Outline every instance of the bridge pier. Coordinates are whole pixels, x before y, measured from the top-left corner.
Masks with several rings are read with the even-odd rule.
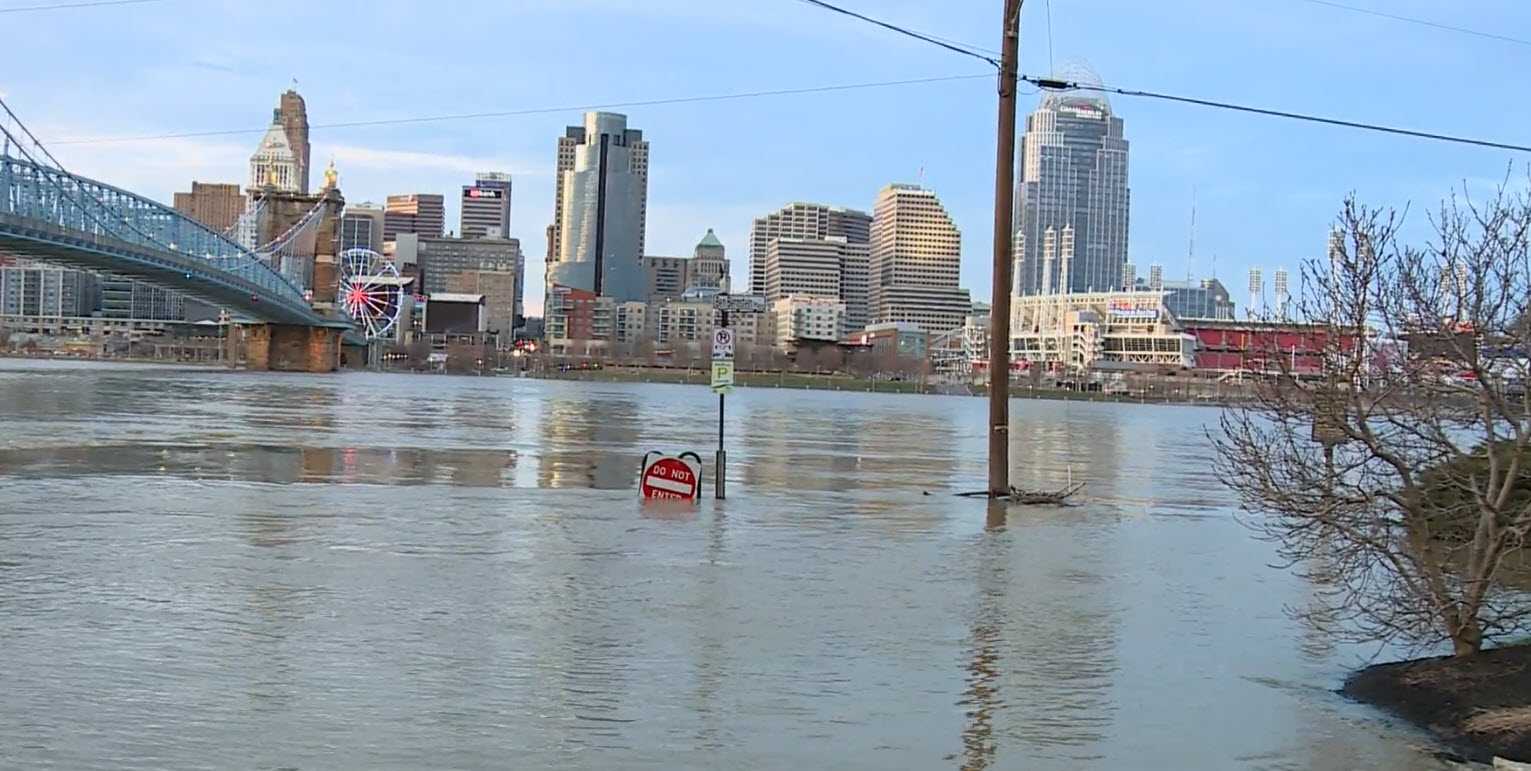
[[[340,366],[341,330],[323,327],[274,324],[245,326],[245,358],[247,369],[254,371],[274,371],[324,373],[335,372]]]

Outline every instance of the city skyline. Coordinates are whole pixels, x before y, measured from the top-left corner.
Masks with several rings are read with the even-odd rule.
[[[308,108],[315,164],[335,159],[348,201],[374,200],[413,190],[446,194],[448,222],[457,222],[456,192],[480,170],[507,170],[519,180],[511,233],[528,245],[528,275],[542,275],[541,233],[551,218],[553,188],[547,138],[580,112],[385,127],[325,129],[329,123],[874,81],[975,74],[974,68],[947,54],[788,5],[772,12],[673,0],[639,8],[611,8],[591,25],[575,23],[589,3],[531,2],[514,10],[485,9],[483,24],[457,25],[406,8],[386,25],[319,7],[292,7],[288,23],[341,31],[335,44],[322,48],[281,40],[253,44],[243,32],[268,16],[234,3],[214,14],[174,12],[170,5],[28,14],[29,36],[14,41],[0,60],[29,61],[47,55],[42,42],[66,31],[88,43],[83,53],[48,68],[14,67],[1,89],[67,167],[167,201],[192,182],[244,182],[249,155],[265,128],[274,99],[295,76]],[[734,277],[746,276],[751,219],[788,201],[808,199],[868,210],[874,192],[889,181],[918,179],[941,195],[965,235],[961,284],[987,298],[992,159],[993,82],[982,78],[894,88],[702,104],[620,108],[665,148],[651,182],[647,253],[682,254],[708,226],[732,249]],[[1218,274],[1237,277],[1252,265],[1295,265],[1304,257],[1322,256],[1320,238],[1351,189],[1379,203],[1429,207],[1465,180],[1477,190],[1502,178],[1507,154],[1117,97],[1113,107],[1131,124],[1133,206],[1129,260],[1139,267],[1162,262],[1168,275],[1183,276],[1192,187],[1199,189],[1198,255],[1220,254]],[[1202,46],[1187,48],[1183,5],[1155,11],[1113,0],[1090,12],[1055,7],[1056,60],[1088,59],[1107,83],[1213,97],[1240,93],[1253,103],[1494,138],[1529,115],[1530,107],[1512,102],[1493,115],[1439,111],[1425,98],[1385,100],[1365,89],[1324,89],[1337,73],[1362,81],[1392,82],[1406,71],[1416,96],[1437,87],[1496,104],[1499,87],[1450,74],[1473,64],[1485,44],[1508,56],[1517,50],[1457,35],[1306,5],[1280,15],[1222,6],[1195,31]],[[452,51],[484,44],[507,22],[530,33],[508,56],[513,68],[549,60],[575,44],[592,51],[594,66],[624,71],[622,81],[505,82],[486,92],[480,78],[457,78]],[[991,12],[972,6],[937,13],[912,2],[868,3],[864,9],[952,39],[993,47]],[[367,34],[406,23],[420,36],[394,78],[376,82],[326,74],[354,64]],[[1495,28],[1531,25],[1531,8],[1499,1],[1457,11],[1463,26]],[[1041,7],[1025,8],[1022,70],[1036,75],[1051,69]],[[67,144],[55,140],[227,130],[252,133],[118,143]],[[117,35],[125,18],[155,30],[138,40]],[[1135,56],[1143,40],[1165,41],[1155,57]],[[1423,68],[1406,50],[1430,50],[1438,65]],[[851,48],[895,53],[870,65]],[[1021,111],[1034,109],[1039,96],[1024,94]],[[1200,256],[1195,274],[1210,274],[1209,258]]]

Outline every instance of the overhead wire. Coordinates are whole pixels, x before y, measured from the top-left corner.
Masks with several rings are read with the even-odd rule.
[[[88,8],[112,6],[137,5],[162,2],[165,0],[89,0],[84,2],[80,2],[53,4],[0,8],[0,14],[7,14]]]
[[[802,2],[865,22],[914,39],[920,40],[956,53],[976,58],[998,68],[1000,62],[992,56],[979,52],[975,47],[947,41],[888,22],[870,17],[860,13],[820,0],[800,0]]]
[[[1022,75],[1019,80],[1031,83],[1044,90],[1087,90],[1133,97],[1150,98],[1240,112],[1445,142],[1521,152],[1531,152],[1531,146],[1432,132],[1407,129],[1368,122],[1347,120],[1322,116],[1150,91],[1126,89],[1045,77]],[[971,51],[933,40],[927,36],[817,0],[801,0],[805,2],[843,14],[970,56],[975,56],[998,66],[994,60]],[[1306,0],[1327,5],[1339,5],[1329,0]]]
[[[1308,3],[1391,20],[1412,24],[1525,46],[1531,46],[1531,39],[1521,38],[1438,22],[1425,19],[1371,9],[1328,0],[1301,0]]]
[[[1454,135],[1400,128],[1386,125],[1294,112],[1142,90],[1129,89],[1026,75],[1022,75],[1020,79],[1033,84],[1044,90],[1062,91],[1081,90],[1156,99],[1309,122],[1440,141],[1523,152],[1531,152],[1531,146]]]
[[[769,90],[592,104],[496,111],[310,124],[310,131],[328,129],[386,126],[602,110],[722,101],[905,86],[992,78],[992,73],[971,74]],[[136,136],[69,138],[53,141],[52,145],[98,144],[256,134],[264,133],[268,128],[250,128],[183,132]]]

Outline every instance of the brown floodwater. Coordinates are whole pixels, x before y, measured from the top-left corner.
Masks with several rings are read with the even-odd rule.
[[[646,450],[699,451],[710,491],[718,400],[703,387],[375,374],[297,375],[0,360],[0,767],[73,769],[244,768],[1067,769],[1441,769],[1423,735],[1334,693],[1346,673],[1380,652],[1335,645],[1283,612],[1312,602],[1313,588],[1272,564],[1272,548],[1239,525],[1208,459],[1213,408],[1032,401],[1014,403],[1013,480],[1034,488],[1089,483],[1077,506],[1012,509],[1005,517],[952,493],[984,486],[984,399],[743,388],[728,400],[729,498],[686,509],[645,509],[636,498],[636,467]]]

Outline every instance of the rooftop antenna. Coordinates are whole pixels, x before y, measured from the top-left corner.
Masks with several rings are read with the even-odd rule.
[[[925,165],[922,163],[917,172],[917,184],[923,188],[925,180]]]
[[[1187,276],[1186,280],[1188,285],[1193,281],[1193,271],[1195,252],[1196,228],[1196,188],[1193,184],[1188,249],[1187,266]]]

